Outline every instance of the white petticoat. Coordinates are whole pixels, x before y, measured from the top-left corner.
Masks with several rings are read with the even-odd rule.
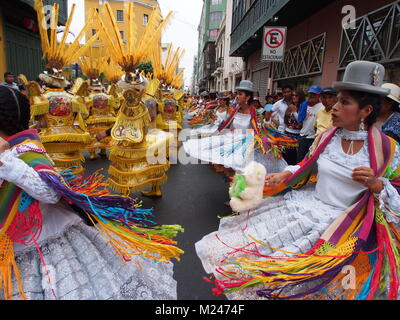
[[[254,150],[254,136],[246,130],[234,130],[224,134],[197,139],[191,139],[183,143],[184,148],[186,153],[192,157],[200,160],[204,162],[222,165],[227,168],[231,168],[237,171],[242,172],[247,165],[253,160],[262,164],[266,167],[267,173],[281,172],[287,165],[286,161],[282,159],[275,159],[272,153],[263,154],[260,149]]]
[[[37,250],[34,246],[26,247],[15,245],[15,255],[23,283],[23,288],[28,299],[33,300],[158,300],[177,300],[177,284],[173,277],[173,263],[167,264],[140,257],[133,257],[132,261],[125,263],[117,256],[114,250],[95,228],[87,226],[82,220],[69,209],[59,203],[55,205],[41,205],[44,214],[43,223],[44,228],[39,243],[40,248],[51,280],[50,284]],[[17,290],[17,282],[13,276],[14,301],[20,299]],[[2,289],[0,291],[0,299],[4,299]]]
[[[232,253],[234,249],[241,248],[253,242],[249,235],[273,248],[295,253],[304,253],[311,249],[329,226],[344,210],[326,204],[315,198],[315,191],[314,186],[289,192],[283,196],[276,196],[265,199],[258,209],[248,212],[244,212],[237,216],[228,217],[221,220],[218,231],[207,235],[201,240],[195,244],[196,250],[205,270],[209,274],[214,273],[217,279],[222,279],[220,275],[214,271],[224,264],[223,261],[228,258],[250,256],[241,252]],[[258,289],[253,287],[233,293],[227,295],[229,299],[259,299],[255,292]],[[258,251],[263,255],[280,256],[285,256],[285,254],[257,244]],[[257,259],[256,255],[250,258]]]
[[[223,165],[228,168],[232,168],[235,170],[243,170],[248,163],[253,159],[253,142],[254,138],[251,133],[246,133],[246,130],[236,130],[234,131],[230,131],[223,134],[197,139],[191,139],[183,143],[184,148],[186,153],[192,157],[201,161],[216,164]]]

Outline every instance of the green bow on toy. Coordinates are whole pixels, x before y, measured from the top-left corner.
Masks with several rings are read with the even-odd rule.
[[[246,189],[247,185],[247,183],[244,176],[242,175],[236,175],[233,181],[233,183],[229,190],[230,197],[233,198],[241,198],[240,196],[242,192]]]

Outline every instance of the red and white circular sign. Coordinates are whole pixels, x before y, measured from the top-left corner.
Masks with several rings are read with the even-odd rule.
[[[272,29],[268,31],[265,36],[264,41],[268,48],[275,49],[283,45],[285,41],[285,36],[283,32],[281,30],[277,29]]]

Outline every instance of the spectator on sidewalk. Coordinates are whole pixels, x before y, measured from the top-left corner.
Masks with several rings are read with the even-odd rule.
[[[273,119],[276,114],[279,122],[278,131],[283,132],[284,132],[285,128],[284,118],[288,107],[292,104],[292,101],[293,87],[289,85],[285,85],[282,89],[283,89],[283,98],[275,103],[273,106],[272,111],[272,117]]]
[[[18,91],[20,91],[19,87],[18,87],[17,83],[14,82],[14,74],[11,72],[5,72],[4,75],[4,83],[3,81],[0,85],[8,87],[14,89]]]
[[[323,132],[333,127],[332,118],[333,106],[338,102],[337,93],[333,88],[323,88],[321,96],[321,101],[324,107],[319,110],[316,115],[315,118],[316,138]]]
[[[298,119],[298,122],[303,124],[300,133],[299,147],[297,155],[297,163],[301,162],[307,154],[316,137],[316,131],[314,125],[316,112],[317,113],[323,106],[320,100],[321,98],[322,88],[317,84],[311,86],[308,92],[308,100],[306,104],[302,104]]]
[[[305,93],[301,90],[297,90],[293,92],[292,98],[293,102],[288,108],[286,112],[284,122],[285,120],[285,134],[291,137],[296,140],[299,140],[300,136],[300,132],[302,127],[302,123],[299,123],[297,120],[300,107],[305,100]],[[297,165],[297,148],[290,148],[292,149],[287,149],[283,152],[283,156],[286,161],[289,165]]]
[[[400,87],[395,84],[390,83],[386,83],[382,85],[382,87],[390,90],[390,92],[386,97],[381,97],[381,105],[380,112],[378,116],[377,121],[375,125],[383,131],[387,135],[391,137],[400,143],[400,107],[399,109],[400,101]]]

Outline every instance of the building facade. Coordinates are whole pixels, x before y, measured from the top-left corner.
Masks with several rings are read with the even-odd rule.
[[[197,76],[198,64],[198,58],[196,54],[193,59],[193,71],[191,81],[190,93],[194,94],[197,92],[198,92],[197,82],[198,82]]]
[[[220,31],[220,25],[226,10],[226,4],[227,0],[203,0],[203,5],[200,23],[198,29],[199,36],[198,41],[198,68],[196,74],[198,80],[197,85],[200,91],[205,90],[215,90],[216,83],[214,78],[212,75],[216,68],[216,52],[215,43]]]
[[[34,80],[38,77],[39,73],[43,71],[45,63],[42,59],[42,54],[41,43],[37,25],[37,16],[34,7],[34,0],[16,0],[14,1],[0,0],[0,78],[3,79],[4,72],[11,71],[16,75],[23,74],[30,80]],[[51,5],[56,2],[59,4],[59,24],[65,24],[68,14],[68,0],[44,0],[43,5]]]
[[[333,81],[340,80],[347,64],[355,60],[368,60],[382,63],[387,68],[386,81],[400,82],[400,1],[378,0],[373,1],[351,0],[298,1],[278,0],[235,0],[232,18],[232,41],[230,51],[231,55],[244,58],[246,65],[246,77],[254,82],[262,97],[267,93],[277,90],[285,83],[291,84],[298,88],[305,89],[316,82],[322,86],[330,86]],[[267,63],[262,61],[261,56],[264,26],[286,26],[288,29],[284,62]],[[348,16],[355,19],[351,25],[345,25]],[[350,12],[354,12],[354,17],[350,16]]]
[[[87,21],[90,15],[94,8],[99,9],[105,2],[109,3],[114,15],[123,40],[125,40],[128,35],[128,25],[126,22],[126,18],[124,15],[124,8],[125,4],[129,0],[85,0],[85,21]],[[158,0],[131,0],[134,4],[134,10],[136,22],[136,26],[139,34],[143,33],[148,22],[152,11],[155,6],[158,6]],[[89,39],[97,31],[94,29],[88,31],[86,35],[86,39]]]
[[[216,41],[216,69],[213,74],[215,81],[214,80],[216,91],[222,91],[226,90],[233,91],[243,78],[244,76],[244,68],[243,59],[239,57],[231,57],[229,53],[230,50],[232,18],[233,6],[233,0],[227,0],[226,14],[225,14],[220,26],[220,33]]]

